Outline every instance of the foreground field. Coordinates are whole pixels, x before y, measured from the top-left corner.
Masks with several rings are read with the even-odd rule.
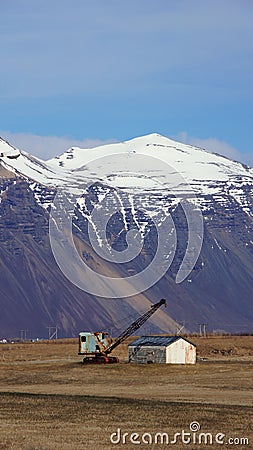
[[[183,449],[220,448],[221,444],[214,442],[205,446],[204,437],[200,446],[198,442],[200,432],[211,433],[208,439],[215,439],[216,433],[224,433],[223,444],[230,448],[253,449],[252,416],[253,397],[252,393],[253,343],[252,337],[232,337],[224,339],[220,338],[198,339],[199,356],[205,360],[194,366],[145,365],[140,366],[124,363],[127,359],[126,344],[117,352],[123,360],[122,364],[102,366],[83,366],[77,355],[77,342],[73,340],[56,341],[52,342],[5,344],[0,347],[0,400],[1,404],[0,449],[13,450],[27,449],[32,450],[53,449],[62,450],[126,448],[168,448]],[[158,438],[158,443],[154,442],[156,433],[165,432],[172,442],[174,433],[183,431],[190,432],[191,443],[182,443],[182,436],[177,438],[177,444],[167,445]],[[199,422],[201,430],[194,434],[189,427],[192,422]],[[111,433],[115,433],[113,437],[115,444],[110,441]],[[131,433],[138,433],[139,437],[131,437]],[[136,443],[130,442],[136,438]]]

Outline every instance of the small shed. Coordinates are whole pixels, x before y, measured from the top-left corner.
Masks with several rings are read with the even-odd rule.
[[[196,346],[185,338],[181,336],[142,336],[128,345],[129,358],[129,362],[140,363],[156,363],[179,364],[196,364]]]

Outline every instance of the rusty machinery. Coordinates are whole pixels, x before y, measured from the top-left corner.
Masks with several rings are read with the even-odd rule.
[[[84,356],[83,363],[93,363],[97,364],[110,363],[115,363],[119,362],[118,357],[110,356],[111,352],[134,332],[142,326],[162,305],[166,305],[166,299],[161,299],[158,303],[154,304],[148,311],[141,316],[134,322],[113,341],[109,338],[107,333],[103,332],[98,332],[94,333],[88,332],[79,332],[79,350],[78,354]]]

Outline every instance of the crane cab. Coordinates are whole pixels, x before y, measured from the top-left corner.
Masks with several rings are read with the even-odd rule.
[[[94,356],[95,354],[103,352],[111,343],[111,339],[109,338],[107,333],[103,332],[92,333],[90,332],[80,332],[79,335],[79,350],[78,355]]]
[[[116,363],[120,360],[116,357],[110,356],[106,354],[106,351],[112,342],[112,339],[109,338],[107,333],[103,332],[89,333],[91,332],[79,332],[79,350],[78,354],[84,356],[83,361],[84,364],[90,363],[95,364],[99,364]]]

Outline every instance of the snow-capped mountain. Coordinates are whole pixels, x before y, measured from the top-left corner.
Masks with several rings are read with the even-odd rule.
[[[178,142],[155,133],[145,136],[136,138],[125,142],[119,143],[109,144],[91,149],[83,149],[74,147],[57,157],[47,161],[47,164],[55,169],[60,167],[68,171],[73,171],[86,165],[94,159],[99,159],[109,155],[113,156],[119,154],[125,155],[126,161],[126,165],[129,157],[133,158],[137,155],[149,155],[158,158],[173,167],[184,176],[189,183],[204,180],[227,181],[234,176],[238,176],[253,177],[253,169],[242,164],[231,160],[225,157],[205,150],[200,148]],[[143,173],[143,166],[138,170]],[[113,168],[113,159],[111,163]]]
[[[18,173],[43,185],[54,187],[74,184],[73,188],[79,183],[99,181],[112,187],[128,190],[154,192],[164,192],[172,187],[178,194],[187,192],[190,186],[194,193],[203,197],[213,195],[218,202],[223,203],[224,195],[234,198],[247,214],[252,214],[252,210],[248,204],[245,195],[253,180],[253,169],[243,164],[203,149],[180,143],[158,134],[152,134],[136,138],[125,142],[105,145],[90,149],[83,149],[74,147],[59,156],[47,161],[43,161],[22,151],[20,158],[13,160],[5,160],[6,167]],[[181,175],[182,179],[180,185],[176,187],[174,172]],[[8,144],[0,140],[0,153],[2,144],[6,152]],[[156,167],[155,162],[161,162]],[[203,200],[201,206],[205,206]]]
[[[224,182],[235,181],[241,177],[245,182],[253,180],[253,169],[239,162],[234,161],[222,156],[203,149],[186,144],[180,143],[158,134],[151,134],[146,136],[140,137],[120,143],[109,144],[93,148],[83,149],[76,147],[71,148],[61,155],[45,162],[24,152],[21,152],[21,157],[13,161],[8,161],[8,165],[18,172],[39,182],[44,184],[55,185],[57,179],[62,182],[64,175],[87,170],[87,166],[95,160],[99,160],[111,156],[111,161],[107,163],[108,174],[115,169],[115,160],[112,158],[121,155],[122,157],[121,171],[118,173],[120,186],[122,186],[122,177],[125,172],[125,168],[128,164],[130,159],[135,159],[139,155],[154,157],[165,163],[164,170],[168,169],[167,165],[176,170],[199,192],[206,193],[210,192],[204,188],[213,181],[218,182]],[[151,168],[138,167],[137,163],[136,169],[136,173],[142,176],[151,174],[154,178]],[[11,145],[0,139],[0,152],[15,149]],[[99,179],[104,173],[98,172],[96,175]],[[117,185],[117,178],[115,182]]]
[[[178,323],[184,323],[186,329],[193,331],[197,328],[197,323],[208,323],[208,328],[239,332],[252,331],[253,308],[251,302],[253,282],[253,231],[252,220],[253,168],[214,153],[175,141],[157,134],[152,134],[120,143],[110,144],[90,149],[71,148],[60,156],[44,162],[22,151],[17,159],[7,159],[4,155],[9,151],[16,151],[13,147],[0,139],[1,169],[1,243],[3,267],[2,275],[3,285],[2,295],[8,319],[13,333],[15,328],[10,317],[11,303],[21,303],[34,320],[35,314],[34,301],[41,312],[41,319],[36,318],[37,328],[47,326],[48,322],[60,324],[65,334],[76,334],[79,327],[104,328],[134,310],[141,311],[151,303],[162,297],[168,298],[169,308],[167,313],[160,311],[152,322],[156,329],[175,332]],[[73,221],[76,247],[87,265],[102,273],[125,278],[139,273],[146,268],[155,255],[157,243],[157,230],[167,218],[171,216],[177,233],[175,249],[170,266],[162,278],[136,297],[119,301],[97,298],[94,303],[94,295],[82,292],[67,280],[56,265],[51,250],[48,237],[49,212],[57,192],[65,192],[75,196],[76,206]],[[126,250],[127,231],[138,230],[143,240],[143,251],[133,260],[117,264],[103,260],[92,248],[88,228],[92,227],[98,247],[103,248],[103,236],[99,229],[103,221],[103,210],[117,202],[118,208],[107,224],[106,237],[113,251],[121,252]],[[181,283],[176,283],[176,278],[187,250],[189,221],[180,200],[185,199],[203,216],[204,239],[200,254],[191,270]],[[15,276],[15,290],[9,282],[14,267],[18,268],[18,261],[24,263],[24,274]],[[100,207],[100,222],[96,223],[93,212]],[[33,297],[34,285],[37,293],[38,305]],[[64,293],[59,285],[65,285]]]

